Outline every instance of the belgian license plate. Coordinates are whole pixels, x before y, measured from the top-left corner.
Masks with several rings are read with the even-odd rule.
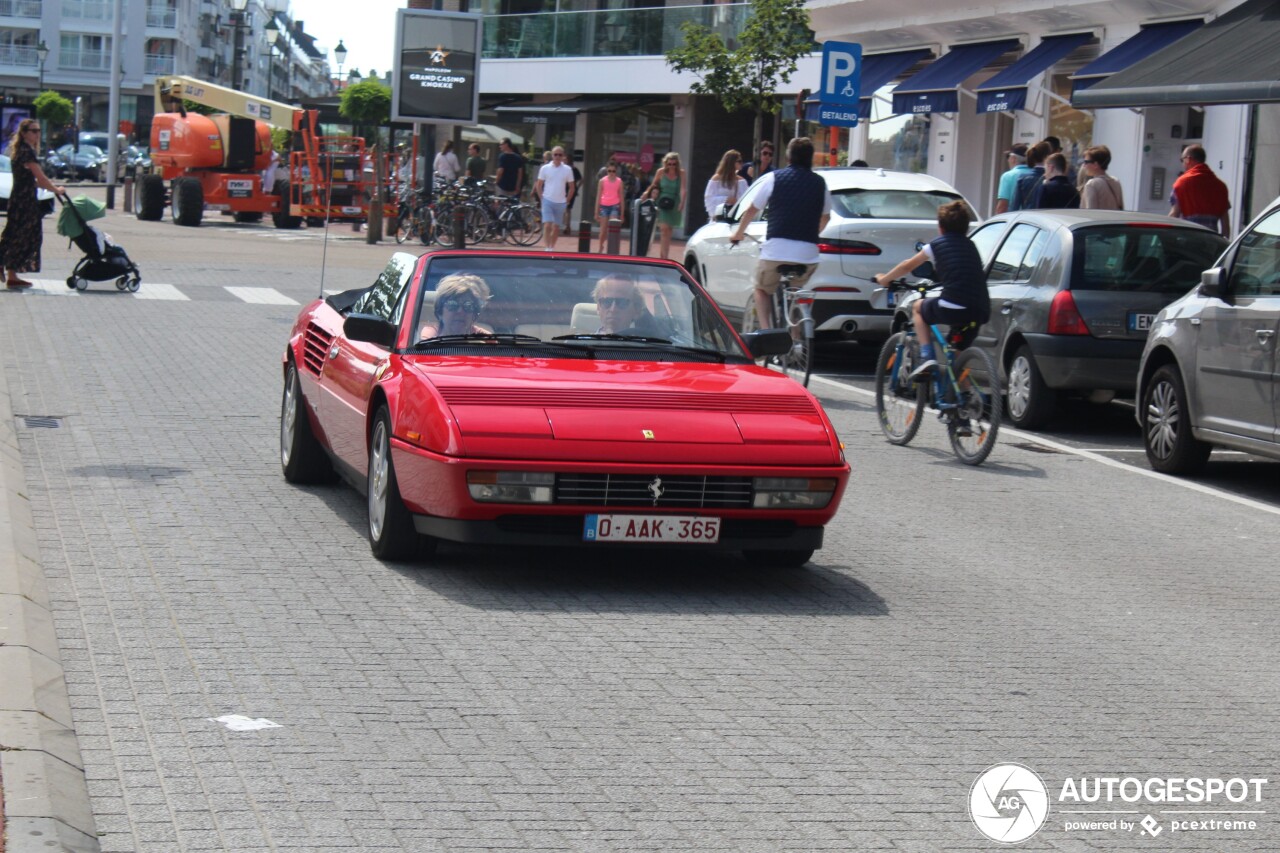
[[[661,515],[608,515],[587,515],[584,524],[583,540],[590,542],[615,542],[681,544],[712,544],[718,542],[721,522],[719,518]]]
[[[1131,331],[1149,331],[1153,323],[1156,316],[1155,314],[1130,312],[1128,315],[1128,329]]]

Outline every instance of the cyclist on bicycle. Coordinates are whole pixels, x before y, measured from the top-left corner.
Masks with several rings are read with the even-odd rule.
[[[787,149],[789,165],[785,168],[769,172],[757,178],[751,189],[755,192],[752,202],[743,212],[737,228],[729,240],[734,247],[743,239],[746,229],[757,214],[767,206],[769,210],[766,238],[761,248],[754,275],[754,300],[762,328],[772,328],[774,321],[771,298],[780,285],[779,266],[805,264],[805,274],[792,278],[792,285],[799,288],[804,286],[817,268],[820,257],[818,246],[819,235],[829,222],[832,199],[824,179],[812,171],[814,147],[810,138],[798,137],[791,140]]]
[[[967,233],[971,221],[967,205],[960,200],[939,206],[937,217],[940,235],[922,248],[917,254],[901,262],[886,274],[871,276],[874,283],[899,279],[927,262],[934,264],[934,280],[942,286],[941,295],[917,300],[912,307],[912,318],[920,348],[921,363],[907,378],[913,380],[922,378],[938,366],[928,326],[946,324],[953,327],[962,326],[970,322],[983,323],[989,319],[990,305],[982,259]]]

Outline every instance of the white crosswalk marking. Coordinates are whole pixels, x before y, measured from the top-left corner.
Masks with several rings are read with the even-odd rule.
[[[141,283],[139,291],[134,296],[139,299],[182,301],[190,301],[189,297],[184,294],[174,285],[162,283],[153,283],[145,280]]]
[[[66,286],[66,280],[29,279],[32,283],[31,292],[43,295],[65,296],[74,294],[76,291]]]
[[[298,305],[297,301],[286,296],[273,288],[261,288],[228,286],[223,288],[246,303],[257,304]]]

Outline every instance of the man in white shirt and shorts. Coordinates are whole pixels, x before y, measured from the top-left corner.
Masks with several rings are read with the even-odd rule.
[[[552,150],[552,161],[541,167],[535,186],[535,192],[540,199],[545,251],[553,251],[560,232],[560,223],[564,221],[568,207],[572,202],[574,190],[574,178],[572,168],[565,163],[565,153],[563,147],[557,146]]]

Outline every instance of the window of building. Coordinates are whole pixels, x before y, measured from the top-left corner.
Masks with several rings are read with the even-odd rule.
[[[1074,109],[1068,103],[1052,98],[1046,98],[1049,110],[1048,135],[1058,137],[1062,146],[1062,152],[1067,159],[1070,170],[1074,173],[1078,171],[1085,150],[1093,145],[1093,115]],[[1054,93],[1069,102],[1073,88],[1068,74],[1059,74],[1052,77],[1051,88]]]

